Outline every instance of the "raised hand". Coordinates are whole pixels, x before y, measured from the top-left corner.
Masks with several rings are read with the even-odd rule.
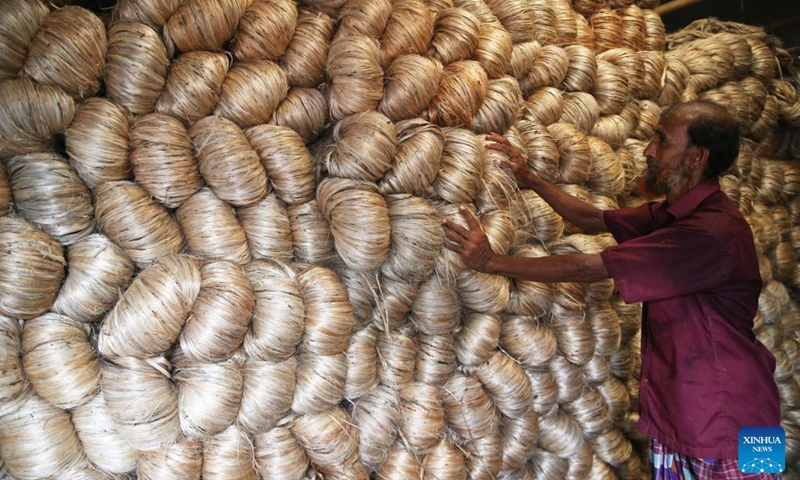
[[[491,247],[488,238],[478,220],[471,212],[464,207],[460,207],[459,211],[467,222],[468,229],[446,219],[442,221],[444,233],[448,240],[443,243],[446,248],[460,255],[467,266],[479,272],[488,272],[490,260],[496,256]]]
[[[486,135],[486,139],[492,142],[486,145],[486,148],[504,153],[508,158],[508,160],[497,160],[498,166],[506,167],[510,169],[520,187],[529,188],[536,179],[535,175],[528,167],[519,149],[511,144],[505,137],[494,133]]]

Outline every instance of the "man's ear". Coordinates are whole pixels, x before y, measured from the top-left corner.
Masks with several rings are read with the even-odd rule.
[[[691,169],[696,169],[705,170],[707,165],[710,153],[709,149],[706,147],[695,145],[693,145],[691,155],[689,158]]]

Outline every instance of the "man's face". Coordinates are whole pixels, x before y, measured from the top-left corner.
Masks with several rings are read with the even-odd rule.
[[[684,159],[691,146],[686,129],[686,125],[676,117],[660,120],[655,130],[655,135],[644,151],[644,155],[647,160],[647,169],[640,186],[643,195],[649,199],[659,197],[668,193],[680,182],[687,178],[687,174]]]

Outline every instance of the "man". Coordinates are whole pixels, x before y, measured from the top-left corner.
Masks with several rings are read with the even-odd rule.
[[[495,142],[487,147],[504,152],[510,159],[499,163],[512,171],[520,186],[533,189],[563,217],[588,232],[611,232],[619,244],[598,254],[577,254],[529,259],[494,254],[476,218],[464,208],[460,210],[469,228],[444,220],[445,247],[459,254],[468,266],[478,271],[542,282],[592,282],[612,277],[625,302],[643,302],[641,383],[639,397],[640,413],[639,428],[651,438],[651,467],[654,478],[743,478],[737,466],[739,429],[744,426],[778,426],[780,414],[779,396],[773,376],[776,360],[752,333],[761,284],[752,232],[735,205],[720,189],[718,178],[737,159],[739,142],[736,122],[724,108],[708,102],[690,102],[667,109],[661,117],[653,139],[646,148],[647,168],[643,186],[648,193],[664,196],[666,201],[648,203],[636,208],[604,212],[569,195],[529,171],[518,150],[497,134],[488,137]]]

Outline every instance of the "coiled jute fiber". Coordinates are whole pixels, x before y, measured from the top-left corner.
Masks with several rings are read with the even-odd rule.
[[[539,176],[601,209],[640,205],[639,182],[646,166],[643,155],[663,108],[685,99],[711,99],[732,111],[745,137],[739,162],[722,179],[723,188],[752,223],[764,285],[754,332],[776,356],[791,476],[800,457],[800,391],[791,372],[797,368],[798,204],[798,89],[787,53],[761,30],[717,21],[702,21],[669,37],[651,2],[580,0],[290,1],[124,0],[102,21],[82,8],[0,0],[8,14],[0,20],[0,132],[0,225],[6,225],[0,260],[0,429],[37,433],[11,446],[0,438],[1,474],[21,478],[297,478],[642,478],[643,437],[636,431],[641,307],[622,303],[611,282],[546,284],[475,273],[442,244],[441,218],[465,225],[459,206],[475,213],[495,252],[528,257],[598,252],[614,243],[608,235],[590,236],[565,221],[530,190],[518,189],[500,151],[487,150],[483,134],[500,133],[521,150],[523,159]]]

